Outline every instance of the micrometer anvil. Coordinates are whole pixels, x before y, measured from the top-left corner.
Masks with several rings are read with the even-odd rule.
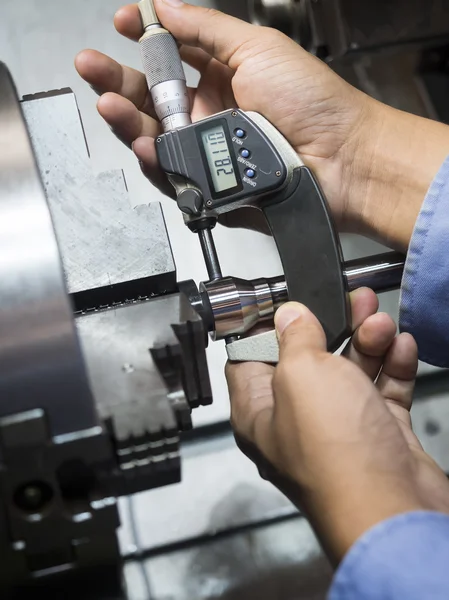
[[[211,282],[201,285],[201,291],[192,300],[204,317],[208,317],[210,330],[216,334],[220,329],[230,334],[215,337],[226,337],[229,357],[233,360],[257,360],[276,363],[278,356],[278,345],[274,331],[246,338],[237,338],[259,321],[272,316],[280,303],[290,300],[303,303],[318,317],[326,333],[329,351],[335,351],[349,335],[351,321],[348,284],[340,244],[326,200],[314,176],[280,132],[260,114],[232,109],[192,124],[188,112],[185,78],[179,53],[172,37],[159,23],[152,2],[145,0],[139,4],[145,33],[141,41],[143,61],[149,87],[165,132],[156,139],[156,149],[161,168],[168,175],[176,190],[178,204],[190,229],[199,234]],[[234,290],[245,310],[251,303],[262,307],[259,312],[260,318],[246,319],[245,326],[233,330],[230,313],[222,301],[229,291],[229,278],[223,278],[211,233],[220,215],[243,207],[252,207],[263,211],[277,245],[284,271],[283,294],[273,294],[269,283],[256,282],[253,286],[236,285]],[[395,255],[393,262],[399,264],[394,287],[399,285],[403,261]],[[229,324],[222,323],[229,317]]]

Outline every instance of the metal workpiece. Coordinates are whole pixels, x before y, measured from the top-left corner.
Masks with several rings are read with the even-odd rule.
[[[249,281],[228,277],[203,284],[203,288],[207,295],[208,303],[212,312],[214,324],[212,334],[214,339],[225,339],[231,336],[243,335],[262,322],[272,321],[276,310],[289,299],[287,286],[284,278],[260,279]],[[405,263],[405,256],[399,253],[391,252],[383,254],[347,262],[344,267],[344,274],[347,281],[349,291],[353,291],[362,287],[372,288],[378,294],[398,289],[401,285]]]
[[[61,252],[68,291],[74,298],[77,309],[83,310],[135,298],[139,295],[147,296],[176,290],[176,269],[161,207],[158,202],[132,208],[123,172],[119,170],[96,174],[93,169],[75,96],[71,90],[67,90],[25,97],[22,106],[41,173]]]
[[[72,311],[66,291],[61,261],[52,221],[24,119],[12,80],[6,67],[0,62],[0,255],[0,395],[0,417],[27,411],[39,406],[46,411],[52,435],[60,435],[92,428],[99,423],[91,394],[74,324]]]
[[[191,108],[184,70],[176,41],[170,33],[162,27],[158,19],[152,0],[143,0],[137,4],[141,14],[144,33],[139,42],[144,71],[157,115],[162,124],[164,131],[169,131],[191,124],[190,112]]]
[[[378,294],[398,289],[401,285],[406,260],[404,254],[393,252],[386,253],[365,258],[353,260],[345,263],[344,273],[348,283],[349,290],[353,291],[362,287],[367,287],[374,290]]]
[[[214,331],[211,332],[214,339],[219,340],[238,335],[242,335],[254,328],[257,324],[272,319],[275,312],[280,305],[288,299],[284,278],[260,279],[249,281],[230,277],[205,283],[202,288],[207,294],[208,299],[214,318]]]

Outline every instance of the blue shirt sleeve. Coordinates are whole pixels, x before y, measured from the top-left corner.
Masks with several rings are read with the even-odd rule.
[[[351,549],[338,569],[327,600],[448,600],[449,596],[449,516],[437,513],[423,511],[404,514],[390,519],[378,525],[365,534]]]
[[[418,343],[420,360],[441,367],[449,367],[449,156],[432,184],[425,200],[412,237],[406,264],[401,293],[400,310],[400,331],[411,333]]]

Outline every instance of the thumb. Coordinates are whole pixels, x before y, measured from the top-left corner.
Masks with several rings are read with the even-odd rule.
[[[238,52],[242,47],[251,48],[251,42],[260,42],[262,38],[266,37],[266,30],[225,14],[217,10],[190,5],[180,0],[153,0],[158,15],[163,25],[180,43],[200,48],[224,64],[234,69],[238,68]]]
[[[289,302],[282,306],[276,313],[275,322],[280,348],[280,363],[290,358],[295,359],[299,353],[306,351],[319,352],[326,352],[327,348],[326,337],[323,329],[318,320],[306,306],[297,303]]]

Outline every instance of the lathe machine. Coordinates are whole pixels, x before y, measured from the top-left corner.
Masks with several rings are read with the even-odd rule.
[[[259,322],[271,323],[276,309],[290,297],[285,276],[250,281],[218,276],[201,286],[192,281],[179,282],[160,203],[131,206],[123,172],[117,171],[94,175],[74,93],[69,89],[28,96],[19,101],[8,69],[0,63],[0,364],[0,588],[53,581],[64,575],[88,573],[105,571],[110,578],[121,558],[115,533],[119,525],[117,498],[177,482],[181,479],[180,442],[182,433],[192,428],[191,410],[213,402],[206,355],[209,333],[215,339],[239,340]],[[316,4],[254,2],[252,15],[257,22],[266,22],[268,14],[277,17],[273,25],[301,24],[300,31],[286,31],[320,55],[326,47],[327,57],[340,57],[363,49],[363,41],[340,37],[321,44],[316,25]],[[341,273],[348,290],[367,285],[380,292],[399,287],[405,258],[392,253],[344,264]],[[366,39],[367,48],[389,45],[385,39]],[[427,38],[440,40],[434,19]],[[305,11],[299,20],[290,20],[292,9]],[[405,43],[418,37],[408,31],[403,36]]]

